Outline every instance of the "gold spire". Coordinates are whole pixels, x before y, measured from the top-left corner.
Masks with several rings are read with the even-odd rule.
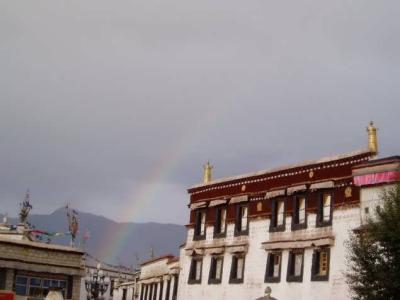
[[[378,152],[377,133],[377,129],[374,125],[373,121],[370,121],[368,128],[367,126],[368,138],[368,148],[370,152],[376,153]]]
[[[212,175],[212,171],[213,167],[208,160],[207,163],[204,165],[203,166],[204,172],[203,183],[207,184],[208,183],[211,181]]]

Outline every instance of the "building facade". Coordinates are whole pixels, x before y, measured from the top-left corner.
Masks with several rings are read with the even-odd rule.
[[[170,254],[152,259],[141,264],[138,292],[139,292],[138,297],[141,300],[176,300],[177,296],[179,275],[179,259]]]
[[[177,298],[179,271],[179,259],[171,255],[165,255],[160,257],[154,258],[144,262],[140,265],[140,271],[137,276],[133,281],[121,283],[116,288],[114,300],[174,300],[178,299]]]
[[[83,260],[84,251],[71,247],[41,243],[25,239],[18,232],[7,232],[0,235],[0,290],[6,290],[15,292],[17,300],[38,299],[44,299],[49,291],[49,288],[56,287],[61,289],[64,299],[79,300],[80,296],[81,277],[84,275]]]
[[[266,286],[271,288],[273,298],[282,299],[350,299],[349,291],[344,278],[346,249],[345,244],[352,230],[360,227],[367,214],[378,205],[380,192],[384,186],[388,186],[400,178],[396,170],[396,157],[389,164],[387,160],[373,160],[377,152],[376,130],[371,123],[368,129],[368,149],[264,171],[211,181],[211,165],[205,165],[204,183],[193,187],[188,190],[190,197],[190,218],[186,243],[180,248],[180,269],[178,299],[255,299],[262,296]]]
[[[127,282],[133,282],[137,276],[137,272],[133,271],[127,267],[119,266],[113,266],[109,264],[99,262],[88,256],[87,255],[85,262],[85,276],[81,280],[81,286],[80,299],[83,300],[91,299],[91,295],[89,295],[85,286],[86,283],[91,281],[94,275],[99,274],[104,277],[104,281],[107,285],[107,289],[104,294],[99,297],[104,300],[111,300],[115,298],[115,292],[118,291],[118,286]]]

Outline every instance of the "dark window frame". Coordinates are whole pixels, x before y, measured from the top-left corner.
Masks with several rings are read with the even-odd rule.
[[[168,279],[167,281],[167,285],[166,290],[165,299],[169,299],[170,295],[171,283],[171,279]]]
[[[313,251],[312,260],[311,277],[311,281],[329,281],[330,265],[330,252],[331,248],[329,247],[320,247],[322,248],[318,248]],[[325,275],[319,275],[319,264],[319,258],[318,254],[322,252],[322,250],[327,252],[327,274]]]
[[[304,267],[304,259],[305,253],[304,249],[294,249],[289,252],[288,258],[287,273],[287,282],[301,282],[303,281]],[[294,255],[300,253],[302,254],[301,273],[299,276],[294,275],[295,264]]]
[[[268,253],[267,263],[266,266],[264,282],[267,283],[276,283],[280,282],[281,278],[282,258],[282,251],[272,251]],[[271,270],[273,274],[273,271],[274,261],[275,256],[279,256],[280,258],[279,269],[279,273],[277,277],[274,277],[272,273],[272,276],[271,274]]]
[[[143,284],[141,284],[140,295],[140,300],[143,300],[144,299],[144,295],[145,285]]]
[[[173,275],[174,281],[172,296],[172,300],[176,300],[177,298],[178,289],[179,279],[178,275]]]
[[[147,300],[148,298],[149,287],[148,284],[145,284],[145,290],[144,299]]]
[[[269,230],[271,232],[281,232],[285,231],[286,227],[286,221],[287,203],[287,199],[284,197],[277,197],[272,199],[271,206],[271,214]],[[283,224],[281,225],[277,225],[277,218],[278,214],[277,209],[277,203],[281,201],[283,201],[284,205],[283,220]]]
[[[4,268],[0,268],[0,290],[5,290],[6,280],[6,269]]]
[[[207,213],[206,209],[203,208],[195,210],[195,224],[193,238],[194,241],[203,240],[207,239],[206,238],[207,222],[206,224]],[[205,214],[204,220],[205,218],[204,227],[204,232],[205,233],[201,234],[201,227],[202,221],[201,214],[205,213],[203,214]]]
[[[222,238],[226,237],[227,225],[227,206],[225,205],[219,205],[221,206],[217,206],[215,210],[215,220],[214,225],[213,238]],[[224,209],[225,211],[225,222],[224,231],[222,232],[218,232],[217,230],[218,226],[220,229],[221,225],[221,210]]]
[[[113,296],[114,288],[115,284],[115,280],[113,279],[111,279],[110,282],[110,296]]]
[[[240,284],[244,282],[244,278],[246,259],[245,260],[246,255],[243,253],[236,253],[232,255],[232,260],[230,274],[229,283],[232,284]],[[243,263],[242,274],[241,278],[236,278],[237,268],[237,262],[238,258],[243,258]]]
[[[150,283],[149,287],[150,285],[149,300],[153,300],[153,291],[154,285],[155,284],[151,283]]]
[[[306,229],[308,224],[308,217],[307,210],[308,206],[307,195],[304,193],[300,193],[293,196],[293,210],[292,217],[291,230],[293,231],[297,230]],[[304,198],[305,202],[305,212],[304,223],[299,223],[300,208],[298,206],[298,202],[300,198]],[[295,222],[296,218],[299,221]]]
[[[234,232],[234,236],[238,236],[247,235],[249,234],[249,208],[247,202],[246,204],[242,204],[240,203],[236,205],[235,225]],[[241,208],[245,207],[247,210],[247,220],[246,229],[244,230],[238,230],[239,227],[242,228],[242,225]]]
[[[316,227],[321,227],[332,226],[333,214],[333,210],[334,194],[332,190],[330,189],[326,189],[328,190],[323,190],[318,193],[317,209],[316,222]],[[328,221],[324,221],[323,218],[323,197],[326,193],[330,195],[330,218]]]
[[[201,284],[202,279],[203,263],[203,257],[199,256],[201,257],[192,257],[189,273],[188,284]],[[200,271],[200,278],[198,279],[196,279],[196,275],[195,262],[196,262],[199,261],[201,262]]]
[[[123,288],[122,291],[122,300],[126,300],[127,298],[127,288]]]
[[[223,272],[224,256],[222,255],[215,255],[211,256],[210,270],[209,273],[208,284],[220,284],[222,281]],[[220,279],[213,277],[211,277],[216,275],[217,260],[221,259],[221,272]]]

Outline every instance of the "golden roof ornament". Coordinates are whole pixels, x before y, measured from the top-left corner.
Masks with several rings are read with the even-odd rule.
[[[378,152],[377,133],[377,129],[374,125],[373,121],[370,121],[370,122],[367,128],[368,136],[368,148],[370,152],[376,153]]]
[[[208,160],[207,163],[204,165],[203,166],[204,172],[203,183],[206,184],[210,182],[212,177],[212,171],[213,167]]]

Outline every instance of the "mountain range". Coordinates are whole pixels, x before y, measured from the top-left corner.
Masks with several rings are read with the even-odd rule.
[[[116,222],[105,217],[96,215],[89,213],[78,211],[79,231],[76,242],[80,247],[85,248],[88,253],[97,259],[113,265],[122,265],[130,267],[137,266],[139,263],[148,259],[153,255],[157,256],[169,253],[179,255],[179,246],[185,241],[186,231],[184,225],[155,223],[132,223],[126,222],[122,223]],[[33,214],[29,216],[29,223],[37,229],[52,232],[68,232],[68,223],[65,208],[60,208],[49,214],[45,215]],[[70,243],[70,236],[66,235],[65,236],[53,237],[51,243],[67,245]],[[90,238],[83,244],[82,237],[88,230]],[[14,218],[9,218],[9,223],[15,224],[19,221]],[[4,217],[0,214],[1,219]]]

